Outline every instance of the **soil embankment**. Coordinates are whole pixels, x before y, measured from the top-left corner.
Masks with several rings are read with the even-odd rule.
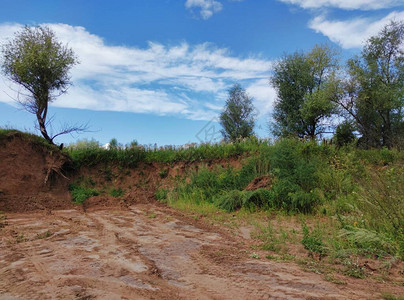
[[[0,143],[0,211],[13,212],[18,212],[48,209],[58,209],[67,208],[72,206],[70,194],[68,190],[69,180],[64,174],[65,170],[69,164],[69,158],[65,155],[56,147],[46,146],[33,140],[28,139],[23,133],[15,132],[3,137]]]

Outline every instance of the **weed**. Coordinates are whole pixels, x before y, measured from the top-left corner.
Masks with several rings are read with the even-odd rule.
[[[396,296],[388,292],[382,292],[382,298],[386,300],[404,300],[404,297],[400,296]]]
[[[123,189],[119,187],[118,189],[114,188],[109,191],[109,195],[113,197],[122,197],[124,195],[124,191]]]
[[[258,223],[254,223],[257,228],[258,232],[255,236],[260,239],[263,243],[260,248],[267,251],[280,252],[285,244],[286,241],[276,235],[274,230],[270,222],[267,223],[269,224],[265,227]]]
[[[319,228],[319,224],[315,229],[310,232],[309,228],[308,227],[304,222],[302,225],[303,238],[302,241],[301,241],[304,247],[309,251],[309,255],[313,257],[313,253],[315,253],[319,254],[320,261],[323,256],[325,256],[327,252],[324,243],[323,244],[322,234]]]
[[[344,266],[345,264],[344,274],[352,277],[361,279],[365,278],[366,274],[365,273],[365,269],[362,265],[361,267],[358,262],[354,262],[351,260],[348,259],[343,262]]]
[[[257,253],[253,253],[249,255],[251,256],[250,257],[255,259],[259,259],[260,257]]]
[[[249,194],[247,194],[247,196],[243,204],[243,205],[247,210],[251,211],[255,211],[262,208],[266,208],[273,207],[273,194],[269,190],[261,188],[254,191]]]
[[[167,177],[169,172],[169,169],[167,168],[162,170],[159,172],[159,175],[162,180],[163,179]]]
[[[104,172],[104,177],[106,181],[112,181],[112,180],[114,176],[114,175],[112,171],[109,167],[107,167]]]
[[[339,279],[335,277],[335,275],[331,273],[326,273],[324,277],[326,281],[332,282],[332,283],[340,285],[346,285],[347,283],[348,282]]]
[[[169,192],[169,190],[162,188],[160,188],[156,190],[155,195],[156,199],[161,202],[165,202],[167,201],[167,197]]]
[[[73,200],[76,204],[80,204],[84,203],[85,200],[92,196],[96,196],[99,195],[99,191],[95,189],[89,188],[84,187],[76,184],[70,184],[69,187]]]
[[[147,217],[153,219],[154,217],[155,219],[157,215],[156,214],[156,213],[152,212],[148,214]]]
[[[21,243],[27,241],[27,240],[24,236],[23,234],[19,234],[18,236],[17,234],[16,241],[17,243]]]
[[[237,210],[241,208],[245,202],[249,194],[248,192],[241,191],[235,190],[231,190],[233,191],[226,192],[219,196],[217,200],[216,201],[216,205],[220,208],[230,212]]]
[[[52,234],[50,231],[46,231],[46,232],[39,234],[37,234],[36,239],[42,239],[50,237]]]

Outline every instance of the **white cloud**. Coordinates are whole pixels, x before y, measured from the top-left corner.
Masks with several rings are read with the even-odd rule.
[[[348,10],[357,10],[355,9],[364,10],[376,10],[385,8],[398,7],[404,5],[404,0],[279,0],[286,3],[294,4],[306,9],[311,8],[318,8],[329,7],[338,8]]]
[[[387,24],[392,20],[401,21],[399,20],[404,20],[404,11],[399,12],[395,11],[385,17],[377,20],[370,18],[357,18],[341,21],[326,20],[324,16],[319,16],[315,18],[309,23],[309,27],[326,36],[332,41],[339,44],[344,48],[357,48],[363,46],[364,42],[371,36],[375,35]]]
[[[123,111],[163,115],[170,114],[192,119],[210,119],[218,112],[214,107],[205,104],[222,105],[227,88],[237,81],[245,85],[251,85],[269,77],[269,73],[272,67],[271,61],[257,57],[249,57],[243,58],[232,56],[227,49],[218,48],[208,43],[193,45],[184,42],[178,45],[170,46],[150,42],[146,48],[115,46],[107,45],[101,37],[90,33],[83,27],[60,24],[45,24],[55,31],[60,41],[69,44],[79,58],[81,63],[72,69],[72,80],[74,84],[69,90],[67,94],[61,96],[53,104],[54,106],[98,110]],[[12,37],[14,32],[22,27],[17,24],[0,24],[0,41]],[[8,95],[13,95],[13,91],[8,88],[9,83],[0,78],[0,102],[13,102]],[[266,98],[262,91],[261,98]]]
[[[276,99],[277,95],[276,91],[269,83],[269,79],[262,79],[255,82],[248,86],[246,90],[248,94],[254,98],[254,104],[258,112],[259,117],[268,115],[268,113],[272,111],[273,105]]]
[[[203,19],[207,19],[211,17],[213,14],[218,12],[222,10],[222,5],[220,2],[213,0],[187,0],[184,6],[188,9],[192,9],[196,8],[200,10],[200,14]]]

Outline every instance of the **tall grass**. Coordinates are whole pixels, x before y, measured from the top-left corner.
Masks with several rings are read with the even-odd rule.
[[[141,162],[149,163],[154,162],[170,163],[171,162],[185,161],[189,162],[213,159],[223,159],[255,153],[264,148],[269,147],[270,144],[268,140],[264,140],[253,137],[234,143],[208,144],[193,145],[188,147],[183,147],[167,146],[163,147],[151,146],[140,146],[138,145],[126,147],[114,147],[110,149],[105,149],[93,143],[87,147],[78,147],[75,145],[68,146],[65,151],[68,153],[78,167],[83,166],[91,166],[101,164],[115,163],[124,166],[132,167]]]

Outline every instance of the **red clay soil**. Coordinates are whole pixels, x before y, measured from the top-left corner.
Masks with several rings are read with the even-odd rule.
[[[231,235],[222,229],[185,216],[175,210],[156,204],[137,204],[124,209],[89,210],[85,213],[75,209],[44,212],[7,214],[7,225],[0,230],[0,299],[7,299],[379,299],[383,291],[398,295],[404,292],[404,288],[374,281],[351,279],[344,286],[325,281],[322,275],[304,271],[297,265],[293,263],[271,261],[262,256],[251,255],[251,249],[242,235]]]
[[[38,209],[58,209],[72,207],[71,198],[68,188],[69,180],[63,176],[63,166],[69,162],[69,158],[62,153],[55,147],[54,151],[48,149],[42,145],[29,141],[25,137],[19,133],[10,135],[0,143],[0,211],[30,211]]]

